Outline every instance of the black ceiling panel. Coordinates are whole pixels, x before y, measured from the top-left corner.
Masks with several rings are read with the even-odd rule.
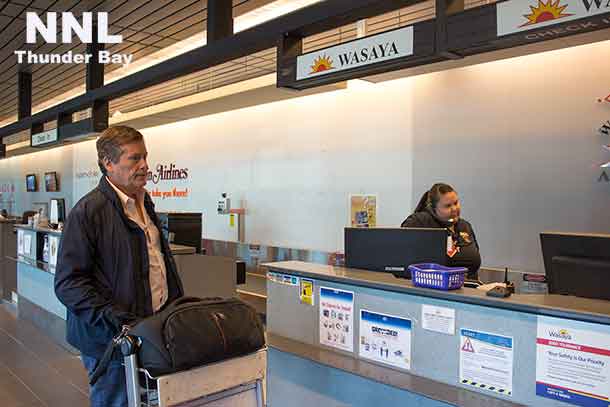
[[[77,39],[71,44],[46,44],[39,35],[35,44],[25,44],[26,24],[26,11],[32,11],[41,14],[51,11],[60,12],[69,11],[79,16],[85,11],[99,12],[104,11],[109,13],[109,33],[123,35],[123,42],[119,44],[109,44],[104,48],[113,53],[131,53],[135,61],[194,35],[201,34],[206,29],[207,9],[207,0],[7,0],[0,0],[0,122],[15,115],[17,111],[17,74],[20,69],[32,72],[32,97],[34,105],[41,103],[83,85],[86,73],[86,65],[50,64],[23,64],[18,66],[14,50],[30,50],[36,53],[48,53],[61,54],[70,51],[74,53],[85,53],[86,46]],[[232,0],[234,8],[234,16],[238,16],[274,1],[275,0]],[[257,68],[256,59],[248,61],[247,71],[254,73],[272,69],[275,62],[264,62],[272,68]],[[107,64],[104,68],[107,73],[122,67],[120,64]],[[61,37],[61,15],[58,15],[58,37]],[[196,85],[192,85],[191,89],[199,89]],[[246,69],[243,65],[239,64],[242,70]]]
[[[33,76],[33,103],[39,103],[59,95],[84,83],[86,69],[84,65],[35,64],[18,66],[14,51],[18,49],[41,53],[84,53],[87,46],[76,41],[71,44],[46,44],[39,38],[37,44],[25,44],[25,11],[33,11],[41,14],[51,11],[61,12],[69,11],[80,17],[83,11],[109,12],[110,34],[119,34],[123,36],[123,44],[110,44],[105,48],[113,53],[132,53],[133,61],[172,45],[181,40],[204,30],[207,4],[207,0],[10,0],[0,2],[0,121],[15,114],[17,103],[17,73],[19,69],[30,71]],[[260,2],[260,0],[234,0],[234,4],[242,6],[249,2]],[[110,72],[122,66],[115,64],[109,64],[105,66],[105,72]],[[58,15],[58,38],[61,34],[61,15]]]

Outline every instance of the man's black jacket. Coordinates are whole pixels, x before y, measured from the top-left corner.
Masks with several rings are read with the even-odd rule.
[[[71,211],[66,221],[59,250],[55,278],[55,292],[58,298],[67,308],[67,341],[87,356],[101,358],[106,347],[123,324],[153,314],[148,271],[149,263],[145,233],[125,215],[120,199],[104,175],[97,187],[82,198]],[[183,295],[183,288],[166,240],[161,236],[161,246],[165,261],[168,291],[168,303]],[[146,193],[144,203],[146,211],[161,233],[160,223],[154,211],[154,203]]]

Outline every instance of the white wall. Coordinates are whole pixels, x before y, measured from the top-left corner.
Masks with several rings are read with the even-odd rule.
[[[379,193],[379,224],[397,224],[408,210],[408,203],[411,198],[411,131],[409,83],[398,87],[385,85],[356,90],[348,90],[275,103],[144,130],[150,154],[150,162],[174,162],[191,170],[193,190],[189,202],[174,199],[157,200],[157,208],[177,210],[203,210],[205,215],[204,230],[206,237],[221,239],[226,237],[226,217],[215,214],[217,201],[223,191],[230,194],[233,206],[241,203],[247,208],[246,223],[246,242],[332,251],[342,248],[343,227],[349,222],[348,193]]]
[[[73,155],[71,146],[37,152],[22,156],[8,158],[0,161],[0,185],[14,185],[14,193],[3,192],[0,201],[2,201],[1,208],[9,210],[8,201],[14,202],[10,207],[12,214],[21,215],[25,210],[29,210],[38,203],[49,203],[51,198],[64,198],[68,209],[75,204],[72,199],[73,185],[73,172],[72,167]],[[56,192],[45,192],[44,173],[54,171],[58,174],[60,191]],[[26,192],[25,174],[36,174],[38,187],[38,192]]]
[[[610,41],[595,44],[479,65],[467,68],[422,76],[414,79],[415,104],[414,121],[414,188],[418,193],[437,180],[446,180],[455,186],[463,197],[464,216],[472,221],[481,246],[484,265],[511,266],[526,270],[543,270],[538,233],[547,230],[610,233],[610,184],[596,182],[601,172],[598,165],[610,158],[601,148],[602,141],[609,142],[596,132],[604,121],[610,119],[610,104],[598,104],[596,99],[610,93]]]
[[[204,211],[204,236],[215,239],[226,239],[226,218],[216,214],[216,203],[222,192],[229,192],[234,204],[242,202],[246,209],[246,242],[330,251],[343,250],[342,229],[348,222],[348,194],[353,193],[378,193],[378,224],[395,227],[409,214],[422,192],[437,180],[454,184],[463,199],[463,215],[474,224],[486,266],[507,266],[528,271],[542,271],[538,234],[546,229],[609,233],[610,221],[608,214],[609,183],[598,183],[599,163],[610,158],[600,148],[604,140],[595,130],[610,117],[610,106],[596,103],[596,98],[610,93],[610,42],[606,42],[448,71],[238,110],[143,130],[147,140],[151,165],[172,163],[189,171],[189,179],[148,185],[153,189],[191,188],[189,198],[156,199],[158,210]],[[74,172],[81,174],[97,169],[93,141],[74,146]],[[96,178],[79,177],[74,183],[74,201],[96,183]]]

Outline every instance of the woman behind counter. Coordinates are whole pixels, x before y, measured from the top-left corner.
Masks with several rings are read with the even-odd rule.
[[[447,248],[448,266],[468,267],[467,279],[477,279],[481,261],[478,244],[471,224],[460,217],[461,206],[457,193],[449,184],[437,183],[428,191],[424,193],[415,210],[406,220],[402,222],[401,227],[448,228],[448,243]]]

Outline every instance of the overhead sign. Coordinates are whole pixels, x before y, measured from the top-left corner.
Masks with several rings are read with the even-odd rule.
[[[394,30],[352,41],[306,54],[297,57],[297,65],[296,80],[300,80],[332,74],[342,71],[413,55],[413,26],[403,28]]]
[[[610,12],[610,1],[606,0],[545,0],[511,0],[503,2],[496,3],[497,11],[497,35],[500,36],[526,31],[593,16]],[[571,31],[577,31],[581,28],[575,25]],[[564,29],[570,31],[570,25]]]
[[[31,136],[31,147],[35,147],[56,142],[58,139],[58,128],[50,130],[44,132],[33,134]]]

